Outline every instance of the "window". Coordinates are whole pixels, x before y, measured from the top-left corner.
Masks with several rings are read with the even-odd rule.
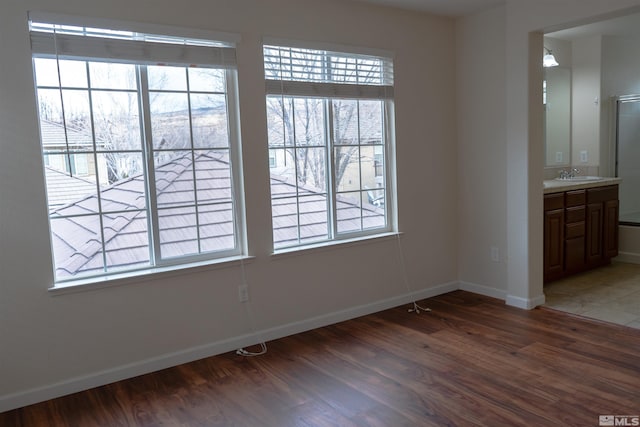
[[[276,153],[275,150],[269,150],[269,167],[272,168],[276,167],[277,165]]]
[[[237,188],[238,143],[236,131],[235,52],[232,46],[215,42],[85,27],[38,22],[31,19],[31,36],[53,255],[56,282],[152,267],[181,264],[240,254],[243,225],[239,224]]]
[[[263,49],[267,96],[268,141],[271,161],[271,190],[274,248],[279,249],[313,243],[377,234],[391,230],[392,216],[390,197],[392,138],[391,131],[393,87],[393,67],[390,58],[271,45],[265,45]]]

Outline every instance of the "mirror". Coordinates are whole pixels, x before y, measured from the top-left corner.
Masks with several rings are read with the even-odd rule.
[[[545,150],[546,156],[545,167],[561,167],[570,165],[571,161],[571,74],[570,69],[562,67],[549,67],[544,69],[543,98],[545,112],[544,116],[545,134]]]

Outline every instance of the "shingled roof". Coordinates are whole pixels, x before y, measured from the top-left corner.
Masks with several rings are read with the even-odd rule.
[[[47,166],[46,165],[45,170],[47,186],[47,198],[50,211],[53,211],[65,205],[76,201],[80,198],[89,193],[96,190],[96,186],[95,182],[75,176],[71,176],[69,173]]]
[[[93,148],[93,138],[91,133],[81,130],[75,129],[69,125],[66,126],[66,134],[65,127],[61,124],[44,119],[40,119],[40,129],[42,146],[45,151],[52,149],[74,149]]]
[[[137,175],[100,190],[102,211],[115,213],[103,215],[103,229],[106,252],[103,262],[97,194],[92,194],[51,211],[52,242],[56,259],[56,277],[69,279],[80,273],[100,273],[103,269],[103,263],[120,268],[149,265],[147,220],[144,195],[145,183],[142,175]],[[156,184],[159,220],[162,225],[161,248],[164,257],[186,253],[197,253],[196,224],[180,204],[193,199],[192,182],[193,175],[191,154],[187,153],[156,168]],[[199,209],[199,221],[202,252],[233,248],[233,220],[228,158],[225,151],[212,151],[198,152],[195,159],[199,202],[207,205]],[[303,188],[299,213],[294,198],[277,199],[277,195],[296,194],[295,185],[282,178],[271,176],[271,186],[274,197],[273,208],[274,241],[277,248],[298,242],[298,219],[301,231],[300,239],[304,242],[324,239],[327,235],[326,212],[326,196],[313,189]],[[337,201],[337,213],[341,230],[356,230],[361,228],[361,215],[365,228],[383,227],[385,219],[383,210],[367,203],[361,207],[340,197]]]

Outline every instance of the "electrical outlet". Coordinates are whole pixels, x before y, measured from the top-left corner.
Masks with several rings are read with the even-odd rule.
[[[583,163],[588,163],[588,151],[586,150],[581,150],[580,153],[580,162]]]
[[[248,285],[246,284],[242,284],[238,286],[238,296],[239,302],[243,303],[249,301],[249,292]]]
[[[560,152],[556,152],[556,157],[555,159],[556,163],[562,163],[563,161],[563,152],[559,151]]]
[[[491,249],[491,258],[493,262],[499,262],[499,251],[498,247],[492,246]]]

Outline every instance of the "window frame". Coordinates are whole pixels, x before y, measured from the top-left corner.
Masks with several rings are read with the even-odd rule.
[[[281,93],[277,93],[277,79],[269,79],[265,63],[266,103],[272,97],[282,97],[282,99],[309,98],[322,101],[324,105],[324,130],[325,140],[323,146],[326,158],[327,226],[327,238],[306,242],[301,242],[299,211],[297,225],[297,242],[276,246],[275,231],[272,217],[272,249],[274,254],[285,253],[305,249],[365,239],[384,237],[392,233],[397,233],[396,200],[395,138],[393,89],[385,89],[384,96],[371,96],[378,91],[374,88],[353,88],[359,85],[345,84],[346,90],[351,94],[339,94],[335,96],[324,94],[311,95],[302,87],[306,83],[294,78],[293,90],[281,83]],[[338,191],[336,181],[336,164],[335,157],[336,149],[346,145],[335,142],[333,111],[334,100],[363,101],[380,101],[382,106],[382,144],[364,144],[360,141],[352,146],[363,147],[382,147],[383,165],[382,175],[376,175],[375,165],[378,161],[375,152],[372,159],[375,177],[384,176],[384,227],[365,228],[363,223],[360,230],[340,232],[337,211],[338,195],[345,192]],[[355,57],[377,55],[393,68],[393,59],[390,53],[376,50],[366,49],[359,51],[351,47],[295,42],[277,39],[263,39],[263,60],[265,48],[294,48],[325,51],[325,54],[341,54],[347,57],[351,55]],[[269,151],[278,150],[296,149],[296,145],[289,147],[284,143],[281,149],[268,146]],[[309,86],[315,85],[317,90],[323,83],[309,82]],[[363,194],[369,192],[361,186],[357,191]],[[358,113],[358,134],[360,131],[360,117]],[[296,190],[296,204],[299,204],[298,190]],[[362,171],[362,159],[357,163]],[[275,197],[271,193],[270,197],[272,204]],[[333,86],[341,84],[329,82]],[[269,123],[267,123],[267,133],[269,133]],[[390,78],[393,80],[393,70]],[[273,215],[273,205],[270,213]],[[364,217],[360,216],[362,224]]]
[[[47,214],[54,280],[53,289],[114,279],[120,280],[146,273],[164,272],[245,258],[247,249],[244,196],[242,175],[238,80],[234,53],[233,63],[228,65],[212,62],[208,64],[198,63],[199,68],[220,69],[225,79],[224,95],[225,99],[228,144],[224,149],[228,154],[229,179],[231,187],[229,203],[233,234],[233,248],[228,249],[203,251],[200,245],[203,238],[197,230],[197,252],[185,255],[161,257],[161,244],[157,200],[154,175],[159,164],[154,164],[154,150],[151,130],[150,93],[147,76],[147,67],[154,64],[141,61],[124,61],[112,58],[87,57],[83,55],[76,56],[67,54],[63,57],[51,54],[46,45],[39,45],[41,50],[32,50],[32,60],[34,64],[34,84],[36,95],[41,87],[36,80],[35,58],[47,58],[59,61],[65,59],[83,61],[87,67],[90,62],[104,62],[112,64],[127,63],[135,65],[136,74],[135,96],[138,102],[140,135],[140,150],[143,166],[145,207],[148,241],[146,246],[149,253],[148,263],[137,265],[132,268],[127,266],[109,265],[106,261],[106,242],[102,238],[99,256],[104,260],[99,271],[82,272],[69,276],[58,277],[53,240],[52,222],[54,216]],[[50,21],[47,14],[36,14],[39,22],[46,22],[54,25],[93,26],[90,18],[87,23],[79,23],[76,17],[69,18],[71,23],[56,15]],[[196,147],[193,143],[192,114],[189,108],[190,147],[182,150],[193,159],[197,151],[210,150],[218,151],[219,147]],[[197,217],[198,208],[203,206],[195,195],[197,189],[195,176],[196,164],[192,163],[194,178],[193,184],[194,200],[189,204]],[[202,39],[207,47],[217,44],[223,45],[222,59],[235,43],[226,41],[214,41],[207,45],[208,39]],[[99,206],[93,214],[99,216],[102,229],[102,217],[111,213]],[[165,64],[183,68],[185,72],[195,64],[186,62]],[[154,34],[171,34],[172,28],[157,27]],[[92,147],[86,154],[96,156],[98,152],[94,133]],[[31,28],[34,18],[30,16],[30,32],[46,42],[38,31]],[[58,86],[49,88],[60,90],[60,97],[65,87],[59,79]],[[189,97],[198,91],[187,88],[182,93]],[[43,146],[43,176],[45,180],[46,153]],[[64,155],[67,160],[75,154],[67,148]],[[90,92],[96,89],[89,82],[84,90]],[[127,23],[113,26],[117,29],[126,28]],[[90,121],[94,122],[94,111],[90,108]],[[96,194],[103,191],[96,182]],[[37,95],[35,101],[39,111],[40,100]],[[186,45],[193,39],[188,38],[183,40]],[[183,35],[178,30],[178,41]]]

